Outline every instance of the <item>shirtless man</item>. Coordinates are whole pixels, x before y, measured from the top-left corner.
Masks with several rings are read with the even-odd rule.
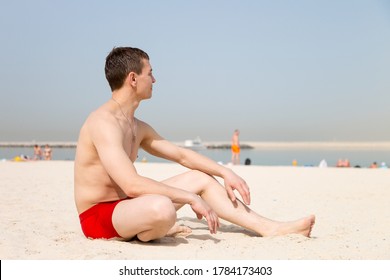
[[[42,151],[40,146],[36,144],[34,146],[34,155],[33,160],[41,160],[42,158]]]
[[[240,130],[236,129],[233,134],[232,139],[231,149],[232,151],[232,164],[237,165],[235,164],[240,164],[240,152],[239,135],[239,131]]]
[[[309,237],[314,221],[314,215],[291,222],[277,222],[263,217],[248,208],[250,201],[250,193],[246,182],[232,171],[193,151],[176,146],[163,138],[148,124],[135,118],[134,114],[141,101],[151,98],[154,79],[148,55],[141,50],[134,48],[114,48],[106,59],[105,74],[112,91],[112,98],[91,114],[81,128],[76,153],[74,175],[75,200],[83,232],[88,238],[115,238],[128,240],[136,237],[144,242],[179,233],[190,234],[190,228],[176,225],[176,211],[187,203],[199,219],[206,218],[210,232],[215,234],[219,226],[219,217],[255,232],[261,236],[270,236],[297,233]],[[140,147],[150,153],[177,162],[191,170],[160,182],[139,175],[133,165]],[[224,186],[220,185],[213,176],[223,177]],[[242,196],[243,202],[236,198],[234,189]]]

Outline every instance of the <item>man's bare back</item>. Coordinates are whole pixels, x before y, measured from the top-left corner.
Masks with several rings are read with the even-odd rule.
[[[75,168],[74,172],[75,176],[75,196],[76,204],[79,214],[100,202],[120,200],[127,197],[123,191],[110,177],[100,160],[99,155],[90,134],[90,127],[98,126],[100,122],[107,122],[107,119],[117,130],[121,129],[120,124],[111,111],[109,105],[105,104],[92,114],[85,122],[80,131],[75,161]],[[136,158],[139,143],[135,143],[133,147],[126,145],[123,147],[129,157],[133,162]],[[125,143],[131,143],[130,139],[125,139]],[[132,156],[129,154],[133,150]]]

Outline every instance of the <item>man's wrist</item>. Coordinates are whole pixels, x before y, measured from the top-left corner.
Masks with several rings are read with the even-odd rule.
[[[191,192],[187,203],[191,206],[192,205],[193,205],[198,198],[198,195],[192,193]]]
[[[222,168],[220,172],[221,176],[221,178],[225,179],[227,177],[234,172],[230,169],[226,167],[221,166]]]

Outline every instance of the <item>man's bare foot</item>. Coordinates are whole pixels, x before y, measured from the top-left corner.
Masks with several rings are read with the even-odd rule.
[[[192,231],[189,227],[181,225],[180,225],[176,223],[168,232],[166,235],[166,236],[171,237],[185,237],[191,234],[192,232]]]
[[[287,222],[282,222],[277,225],[273,230],[268,233],[262,235],[263,237],[272,236],[278,236],[290,234],[300,234],[307,237],[310,237],[311,231],[315,223],[315,217],[316,216],[312,215],[295,221]]]

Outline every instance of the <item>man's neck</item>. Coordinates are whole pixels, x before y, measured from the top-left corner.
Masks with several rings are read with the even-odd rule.
[[[133,118],[136,110],[138,107],[140,103],[140,101],[135,98],[135,93],[131,92],[124,91],[118,90],[119,91],[114,91],[112,94],[112,100],[119,105],[119,109],[122,110],[125,115],[129,118]]]

